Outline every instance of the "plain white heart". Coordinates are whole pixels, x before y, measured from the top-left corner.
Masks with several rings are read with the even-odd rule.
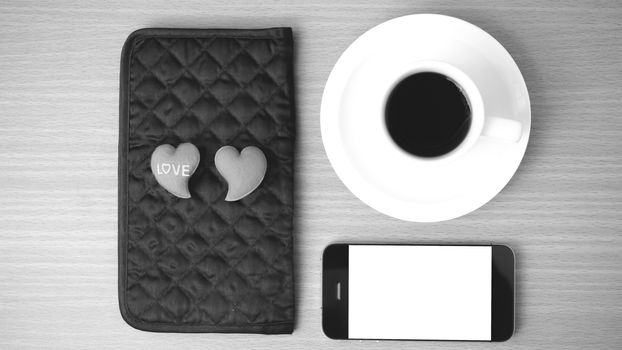
[[[216,152],[214,161],[217,169],[226,181],[228,185],[228,189],[225,201],[236,201],[241,199],[251,193],[260,185],[264,178],[267,167],[267,161],[263,152],[258,148],[254,146],[249,146],[245,148],[239,153],[236,148],[230,146],[223,146]]]
[[[170,193],[181,198],[190,198],[191,196],[188,187],[189,179],[195,171],[200,161],[200,154],[198,149],[191,143],[183,143],[176,148],[167,144],[158,146],[151,155],[151,169],[157,182]]]

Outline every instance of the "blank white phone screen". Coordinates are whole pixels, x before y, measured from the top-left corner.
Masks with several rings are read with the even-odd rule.
[[[352,339],[420,339],[443,340],[491,340],[491,280],[492,246],[419,246],[349,245],[348,337]]]

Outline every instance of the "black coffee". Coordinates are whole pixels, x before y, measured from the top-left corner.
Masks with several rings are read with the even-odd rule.
[[[467,134],[471,123],[471,112],[468,102],[460,89],[454,82],[444,75],[430,72],[424,72],[410,75],[397,84],[388,97],[385,112],[385,120],[389,133],[397,145],[404,150],[414,155],[422,157],[435,157],[443,155],[453,150],[463,141]]]

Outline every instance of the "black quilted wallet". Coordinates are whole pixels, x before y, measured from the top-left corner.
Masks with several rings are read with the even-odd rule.
[[[119,295],[121,315],[131,326],[146,331],[184,332],[292,333],[294,317],[293,252],[292,230],[293,202],[294,118],[292,59],[293,43],[290,27],[256,30],[142,29],[131,34],[124,45],[121,62],[119,168]],[[265,178],[256,190],[240,201],[226,202],[227,185],[214,166],[215,152],[226,144],[241,150],[247,146],[260,147],[268,161]],[[177,198],[158,185],[150,169],[150,158],[154,149],[161,144],[176,145],[189,141],[199,148],[201,161],[189,184],[192,197],[188,199]]]

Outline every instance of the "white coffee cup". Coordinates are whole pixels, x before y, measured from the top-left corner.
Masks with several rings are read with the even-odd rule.
[[[472,79],[464,72],[455,66],[445,62],[436,60],[428,60],[415,62],[402,66],[395,67],[384,73],[383,78],[378,81],[380,87],[379,91],[384,91],[381,106],[381,110],[377,112],[378,118],[384,118],[385,108],[389,96],[397,84],[409,76],[419,73],[430,72],[444,75],[458,86],[467,100],[471,113],[471,121],[470,126],[463,140],[452,150],[447,153],[433,157],[422,157],[409,153],[393,142],[391,143],[395,152],[400,152],[409,156],[414,160],[430,163],[442,163],[458,157],[468,151],[482,137],[493,138],[501,142],[518,142],[522,135],[522,126],[520,122],[502,116],[486,115],[484,103],[479,89]],[[385,122],[381,132],[384,133],[383,138],[393,141]]]

